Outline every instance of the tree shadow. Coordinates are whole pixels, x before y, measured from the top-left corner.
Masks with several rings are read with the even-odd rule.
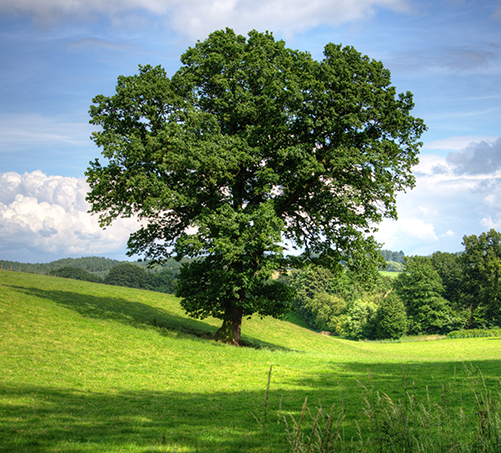
[[[11,452],[50,453],[57,451],[72,453],[122,451],[169,453],[176,451],[207,453],[265,452],[276,453],[289,451],[284,423],[277,423],[283,416],[277,412],[282,404],[284,412],[297,414],[301,409],[304,393],[290,391],[285,399],[282,391],[273,390],[266,393],[265,384],[262,391],[243,391],[231,393],[185,393],[173,391],[133,391],[127,390],[106,394],[38,386],[34,387],[26,386],[9,387],[0,385],[1,422],[0,427],[0,452]],[[321,397],[321,391],[316,391],[313,399]]]
[[[253,407],[252,400],[257,397],[251,393],[199,395],[174,392],[123,391],[114,395],[83,392],[73,390],[42,387],[23,387],[11,388],[0,386],[0,397],[9,399],[9,403],[2,406],[0,433],[0,452],[20,452],[24,451],[46,453],[57,451],[76,453],[100,451],[170,452],[174,451],[227,452],[245,451],[245,445],[254,447],[259,446],[259,426],[256,422],[254,430],[242,425],[251,423],[250,415],[245,415],[241,420],[241,410],[236,409],[238,404]]]
[[[122,323],[137,328],[158,328],[162,335],[172,337],[193,336],[207,340],[211,340],[217,328],[207,323],[188,317],[183,317],[164,309],[136,301],[127,300],[122,298],[97,296],[68,291],[42,289],[35,287],[25,287],[10,285],[5,285],[19,292],[39,298],[49,300],[78,313],[83,317]],[[258,349],[263,349],[287,351],[293,350],[257,339],[244,334],[242,338],[245,346]]]
[[[44,453],[63,451],[70,453],[125,451],[166,453],[176,451],[208,453],[262,452],[275,453],[290,451],[283,418],[292,415],[298,420],[305,397],[313,415],[319,406],[328,411],[333,404],[335,417],[344,407],[343,436],[345,440],[357,439],[359,426],[363,430],[369,426],[364,414],[365,401],[363,395],[387,394],[395,401],[407,391],[421,399],[457,412],[462,409],[465,422],[476,428],[478,404],[473,393],[462,381],[472,376],[458,373],[440,381],[440,386],[456,378],[457,382],[454,388],[442,390],[430,387],[430,364],[383,364],[367,369],[367,364],[354,363],[321,378],[311,373],[302,377],[301,389],[284,391],[273,380],[268,393],[263,378],[263,389],[256,391],[201,393],[184,393],[170,389],[163,391],[141,390],[123,390],[107,393],[102,393],[63,388],[24,385],[14,386],[0,385],[0,451],[9,452],[26,451]],[[483,361],[466,367],[479,367],[487,378],[489,390],[499,367],[499,361]],[[440,362],[443,372],[451,371],[450,363]],[[292,382],[284,382],[289,389]]]

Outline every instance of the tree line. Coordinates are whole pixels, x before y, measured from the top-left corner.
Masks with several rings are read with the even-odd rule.
[[[501,233],[494,230],[463,238],[464,252],[450,253],[438,251],[429,256],[405,256],[403,252],[381,251],[381,255],[390,263],[396,258],[401,259],[403,271],[395,279],[370,271],[353,271],[346,267],[336,274],[321,266],[312,265],[289,270],[287,274],[279,277],[280,281],[289,287],[294,296],[290,306],[313,328],[354,339],[398,339],[404,335],[443,334],[456,330],[493,328],[501,325]],[[183,263],[172,259],[154,266],[146,262],[124,262],[98,257],[85,257],[76,259],[70,258],[44,264],[23,264],[6,261],[1,261],[3,268],[8,269],[29,266],[40,271],[47,267],[45,273],[61,277],[169,293],[176,293],[176,277]],[[108,268],[104,277],[98,275]]]
[[[455,330],[495,328],[501,325],[501,233],[491,230],[478,236],[464,236],[463,243],[465,250],[461,253],[436,252],[430,256],[412,256],[404,258],[405,270],[394,279],[379,275],[370,281],[363,275],[353,273],[348,270],[336,275],[326,269],[312,266],[292,271],[287,278],[288,284],[297,291],[293,304],[296,311],[302,315],[311,327],[332,332],[353,339],[397,339],[406,334],[412,335],[445,334]]]
[[[3,270],[8,270],[33,273],[34,272],[46,275],[50,274],[59,269],[66,267],[81,269],[103,279],[107,276],[111,269],[117,265],[130,263],[127,261],[116,260],[108,258],[93,256],[87,256],[89,257],[69,258],[60,259],[47,263],[23,263],[15,261],[4,260],[0,260],[0,264]],[[173,259],[166,259],[163,263],[152,266],[150,261],[138,260],[135,264],[153,273],[168,269],[175,275],[178,273],[182,263]]]
[[[68,278],[112,285],[143,289],[173,294],[175,290],[175,275],[171,270],[165,269],[155,272],[148,271],[144,268],[134,263],[123,263],[112,267],[107,275],[103,278],[97,276],[85,270],[73,267],[63,267],[52,272],[51,275],[59,277]]]
[[[170,258],[161,264],[155,264],[145,261],[132,262],[122,261],[101,257],[82,257],[80,258],[67,258],[45,263],[21,263],[12,261],[0,260],[0,264],[3,270],[9,270],[42,274],[99,283],[145,289],[173,294],[175,290],[175,280],[181,266],[184,261],[180,262]]]

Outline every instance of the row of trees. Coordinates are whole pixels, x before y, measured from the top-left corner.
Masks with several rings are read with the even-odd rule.
[[[287,283],[296,291],[296,296],[293,302],[293,307],[306,321],[310,326],[318,330],[327,331],[353,339],[373,339],[400,338],[407,330],[407,316],[403,302],[393,290],[393,281],[388,277],[378,275],[369,283],[365,277],[348,270],[335,275],[328,270],[314,266],[301,269],[292,270],[287,278]]]
[[[0,260],[0,267],[6,270],[13,270],[21,272],[34,272],[46,275],[50,274],[54,276],[54,272],[64,268],[68,268],[79,269],[98,277],[102,280],[107,276],[112,268],[118,265],[130,263],[127,261],[121,261],[103,257],[93,256],[87,256],[78,258],[66,258],[60,259],[46,263],[21,263],[16,261]],[[169,270],[175,275],[178,273],[180,268],[185,260],[177,261],[171,258],[164,261],[160,264],[153,265],[148,261],[139,260],[135,263],[149,272],[155,273]],[[75,276],[80,275],[75,271],[69,272]],[[80,274],[81,277],[86,274]]]
[[[370,339],[398,338],[407,333],[412,335],[429,334],[444,334],[453,330],[476,328],[491,328],[501,325],[501,233],[491,230],[478,236],[465,236],[463,240],[464,252],[458,254],[437,252],[430,257],[414,256],[405,258],[405,270],[396,279],[380,276],[371,286],[359,276],[348,271],[336,276],[324,269],[313,267],[292,271],[288,279],[288,284],[297,291],[293,306],[313,328],[326,330],[355,339],[365,338]]]
[[[436,252],[430,257],[416,256],[404,258],[405,270],[394,279],[377,274],[365,274],[348,270],[335,274],[328,269],[314,265],[291,270],[286,277],[282,276],[279,281],[291,290],[288,294],[296,294],[291,307],[302,315],[309,325],[319,330],[328,331],[354,339],[396,339],[405,334],[444,334],[453,330],[476,328],[488,328],[501,325],[501,233],[492,230],[478,236],[465,236],[463,242],[466,251],[459,253]],[[84,270],[72,267],[64,267],[54,272],[57,276],[170,293],[175,292],[175,276],[171,270],[165,269],[152,273],[135,264],[123,263],[113,267],[103,279]],[[199,262],[200,267],[207,265],[204,260]]]
[[[144,289],[167,293],[174,293],[175,289],[175,277],[173,272],[169,269],[165,269],[155,272],[147,272],[144,268],[132,263],[122,263],[111,268],[108,273],[103,279],[85,270],[73,267],[63,267],[51,273],[55,276],[106,284],[113,285]]]

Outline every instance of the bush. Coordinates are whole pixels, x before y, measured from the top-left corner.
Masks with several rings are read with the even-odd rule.
[[[406,272],[398,275],[395,284],[395,288],[405,305],[408,318],[408,332],[413,335],[428,334],[443,334],[451,330],[450,324],[454,315],[447,300],[441,296],[445,292],[440,276],[433,266],[431,259],[427,257],[415,256],[406,258]]]
[[[110,285],[123,286],[134,288],[149,289],[151,282],[150,276],[143,268],[131,263],[125,263],[113,267],[105,278],[105,283]]]
[[[501,337],[501,328],[495,328],[493,329],[477,329],[457,330],[449,332],[446,336],[448,338],[460,338],[483,337]]]
[[[402,263],[398,263],[394,261],[388,261],[387,264],[387,266],[385,270],[391,272],[403,272],[404,270],[404,266]]]
[[[175,292],[175,278],[172,271],[166,269],[156,273],[149,274],[150,278],[150,282],[151,288],[154,291],[172,294],[176,293]]]
[[[343,334],[350,339],[369,339],[374,338],[374,319],[378,310],[378,306],[370,299],[357,299],[349,308],[346,316],[346,320],[343,325]]]
[[[305,300],[304,303],[303,308],[311,314],[309,318],[313,327],[317,329],[336,333],[340,333],[340,328],[338,320],[339,315],[343,312],[346,306],[344,299],[338,296],[334,296],[325,292],[321,292],[314,295],[313,298]]]

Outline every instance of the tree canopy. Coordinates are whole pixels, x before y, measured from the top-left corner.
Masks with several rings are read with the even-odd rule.
[[[484,327],[501,326],[501,233],[492,229],[479,235],[464,236],[463,243],[465,250],[460,259],[464,271],[463,288],[465,293],[463,302],[468,307],[470,312],[469,327]]]
[[[409,332],[412,334],[438,334],[446,332],[449,326],[452,322],[452,313],[448,301],[442,297],[444,290],[441,278],[434,267],[430,258],[422,256],[414,256],[410,257],[406,257],[406,272],[399,274],[396,283],[396,289],[405,306],[409,320]]]
[[[309,53],[290,49],[270,33],[250,32],[246,38],[228,29],[214,32],[181,55],[181,67],[170,79],[161,67],[140,66],[138,75],[119,77],[114,96],[96,96],[90,109],[91,123],[101,128],[92,135],[106,160],[102,164],[97,158],[86,171],[92,212],[99,213],[103,227],[119,217],[138,216],[142,226],[128,239],[129,254],[142,254],[151,259],[161,259],[171,255],[193,258],[179,273],[177,291],[187,312],[195,317],[214,316],[224,320],[217,337],[241,345],[241,317],[255,313],[278,316],[286,311],[292,295],[285,285],[269,279],[275,270],[284,268],[284,249],[291,246],[303,252],[295,264],[313,262],[335,271],[342,259],[349,267],[365,268],[382,264],[372,233],[383,218],[396,218],[395,193],[414,186],[411,169],[418,161],[419,139],[425,128],[423,122],[409,114],[414,106],[411,92],[398,95],[384,66],[351,48],[327,43],[322,61],[314,60]]]

